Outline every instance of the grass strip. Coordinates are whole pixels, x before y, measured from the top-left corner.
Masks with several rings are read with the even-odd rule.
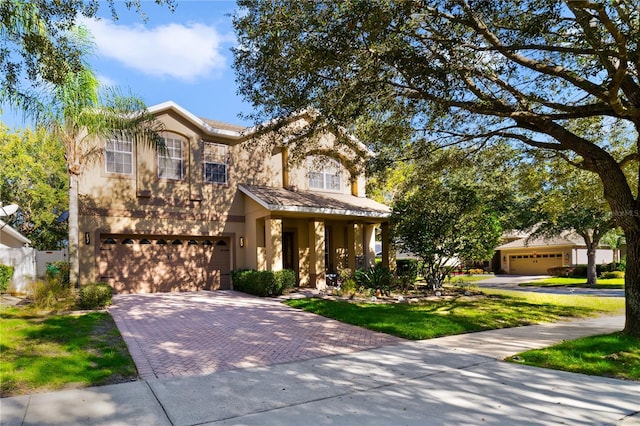
[[[453,298],[433,300],[417,304],[383,303],[356,303],[323,299],[295,299],[285,302],[290,306],[358,326],[412,340],[419,340],[464,333],[557,321],[562,319],[592,316],[605,313],[621,313],[624,308],[624,298],[601,298],[575,296],[541,295],[535,293],[511,292],[497,290],[481,296],[460,296]]]
[[[554,277],[518,284],[522,287],[532,286],[543,287],[581,287],[601,289],[624,289],[624,278],[602,279],[597,279],[597,286],[587,286],[586,278],[575,278]]]
[[[540,367],[593,375],[632,380],[640,380],[640,339],[618,333],[604,335],[592,336],[564,342],[542,349],[532,350],[518,354],[507,359],[510,361]]]
[[[105,312],[93,312],[77,315],[53,315],[43,314],[28,308],[0,307],[0,396],[5,397],[28,393],[42,392],[68,388],[90,386],[130,381],[137,379],[137,371],[118,330],[111,316]]]

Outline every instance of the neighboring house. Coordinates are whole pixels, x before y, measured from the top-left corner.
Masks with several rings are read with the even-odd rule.
[[[4,221],[0,220],[0,248],[15,248],[28,247],[30,243],[31,243],[29,239],[25,237],[12,227]]]
[[[29,247],[30,240],[6,223],[0,219],[0,264],[12,266],[14,270],[10,288],[14,291],[21,292],[25,292],[27,285],[36,275],[36,253],[35,249]]]
[[[199,118],[171,101],[149,108],[165,126],[166,152],[158,152],[146,147],[137,147],[128,140],[107,140],[103,159],[83,174],[79,184],[80,282],[106,281],[119,293],[182,291],[231,288],[230,270],[249,268],[263,270],[293,269],[299,286],[323,288],[326,284],[326,274],[348,267],[353,269],[375,264],[375,228],[380,226],[387,241],[389,208],[365,197],[365,177],[353,169],[353,163],[363,160],[361,153],[333,146],[334,136],[326,132],[304,161],[290,162],[286,143],[270,144],[254,130]],[[383,261],[388,265],[388,249],[385,244]],[[304,118],[298,118],[292,125],[305,125]]]
[[[580,264],[587,264],[587,258],[586,247],[582,238],[578,236],[567,235],[562,237],[548,238],[533,238],[528,241],[526,237],[522,235],[496,248],[496,258],[498,262],[493,262],[494,267],[499,262],[499,268],[507,274],[520,275],[542,275],[547,274],[548,269],[553,267],[572,266]],[[612,263],[613,259],[613,249],[601,248],[596,250],[596,264]]]

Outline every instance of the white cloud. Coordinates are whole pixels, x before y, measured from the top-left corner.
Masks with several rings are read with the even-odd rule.
[[[84,19],[83,24],[93,33],[98,52],[102,56],[114,59],[129,67],[148,75],[174,78],[186,81],[192,81],[199,77],[207,76],[226,68],[226,58],[221,54],[222,44],[232,40],[231,37],[220,34],[215,28],[194,22],[186,25],[173,23],[152,28],[148,28],[138,24],[129,26],[119,25],[107,20],[96,21]]]
[[[112,87],[117,85],[117,83],[112,79],[104,75],[100,74],[96,76],[99,82],[102,87]]]

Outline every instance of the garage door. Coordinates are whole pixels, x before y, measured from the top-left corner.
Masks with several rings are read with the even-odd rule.
[[[100,281],[107,282],[119,293],[139,293],[230,289],[230,240],[226,238],[179,236],[111,235],[102,235],[100,239],[99,272]]]
[[[519,275],[540,275],[547,274],[549,268],[562,266],[562,253],[554,253],[550,254],[537,254],[509,255],[509,273]]]

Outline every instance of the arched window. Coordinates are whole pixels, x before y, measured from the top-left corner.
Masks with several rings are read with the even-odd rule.
[[[176,136],[174,137],[164,136],[163,139],[165,143],[166,149],[158,151],[158,177],[167,179],[180,180],[183,178],[184,172],[184,166],[183,143],[182,139]]]
[[[323,157],[310,157],[308,160],[308,168],[309,188],[330,191],[340,191],[342,188],[342,166],[338,161],[332,158],[321,156]]]

